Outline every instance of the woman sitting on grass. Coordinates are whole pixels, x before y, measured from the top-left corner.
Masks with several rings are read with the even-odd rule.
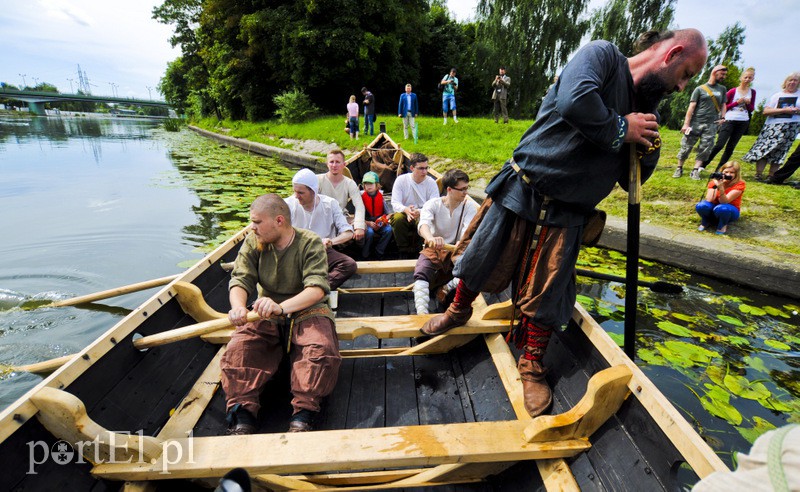
[[[716,224],[716,234],[725,234],[729,223],[738,220],[740,214],[741,200],[747,183],[741,179],[741,172],[739,163],[732,161],[726,163],[721,170],[722,176],[714,178],[709,181],[705,199],[700,201],[696,206],[696,210],[701,218],[701,224],[697,229],[703,231]]]

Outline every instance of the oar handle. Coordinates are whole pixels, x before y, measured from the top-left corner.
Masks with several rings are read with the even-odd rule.
[[[448,251],[454,251],[456,250],[456,246],[451,244],[445,243],[442,248]],[[433,241],[426,241],[424,246],[431,248],[435,248],[435,242]]]
[[[226,317],[207,321],[145,337],[138,339],[133,342],[134,347],[138,349],[145,349],[187,339],[201,336],[215,331],[233,326],[229,319]],[[262,318],[256,313],[251,311],[247,315],[247,322],[253,322]]]

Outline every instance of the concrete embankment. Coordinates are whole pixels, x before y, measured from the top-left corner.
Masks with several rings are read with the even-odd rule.
[[[693,229],[685,231],[642,223],[640,227],[640,257],[734,283],[750,288],[800,300],[800,256],[738,242],[732,237],[712,237],[711,233],[700,233]],[[192,130],[202,135],[258,154],[276,158],[290,164],[313,168],[319,173],[327,170],[322,158],[298,152],[219,134],[191,126]],[[626,222],[624,218],[609,217],[599,246],[624,252],[626,248]],[[481,190],[470,190],[473,197],[480,199],[485,196]]]

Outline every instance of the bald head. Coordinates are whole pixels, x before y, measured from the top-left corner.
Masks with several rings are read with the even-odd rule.
[[[637,41],[636,48],[640,51],[628,60],[630,72],[634,83],[637,110],[649,112],[655,109],[662,97],[670,93],[682,91],[691,79],[703,70],[707,57],[707,43],[701,32],[695,29],[683,29],[674,31],[649,31],[641,35]]]
[[[287,226],[291,228],[291,216],[289,208],[284,199],[276,194],[265,194],[256,198],[251,205],[250,211],[259,215],[265,215],[268,217],[273,219],[279,216],[284,217]]]

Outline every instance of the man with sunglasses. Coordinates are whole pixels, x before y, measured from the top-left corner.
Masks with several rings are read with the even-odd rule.
[[[419,255],[415,268],[413,290],[417,314],[429,314],[430,284],[437,281],[441,284],[450,279],[453,266],[450,252],[443,247],[447,244],[457,244],[478,209],[477,203],[468,196],[469,176],[459,168],[446,171],[442,179],[445,195],[427,201],[422,208],[418,228],[418,233],[424,241],[425,247]],[[451,288],[455,287],[456,279]]]

